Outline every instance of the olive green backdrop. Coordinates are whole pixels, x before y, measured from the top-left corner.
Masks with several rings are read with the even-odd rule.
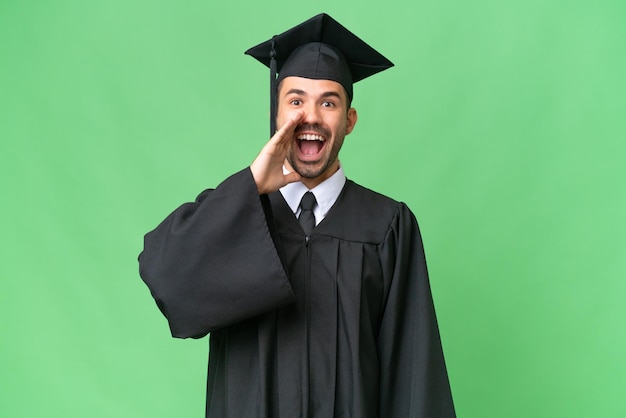
[[[267,71],[242,51],[319,12],[326,11],[394,61],[397,67],[356,85],[354,102],[361,119],[343,148],[342,159],[348,177],[409,204],[421,223],[451,382],[459,418],[616,417],[624,413],[626,331],[625,146],[626,3],[621,0],[325,1],[312,5],[276,0],[254,2],[135,0],[84,1],[78,0],[34,1],[2,0],[0,6],[0,159],[1,204],[0,257],[0,417],[202,417],[208,340],[174,340],[138,274],[136,258],[142,247],[142,236],[178,205],[250,163],[267,139]]]

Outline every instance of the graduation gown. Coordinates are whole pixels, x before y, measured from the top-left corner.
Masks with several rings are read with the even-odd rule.
[[[341,194],[324,219],[307,238],[280,192],[259,196],[251,172],[247,168],[225,180],[218,188],[201,193],[195,202],[182,205],[145,237],[144,251],[139,255],[140,273],[169,324],[173,337],[198,338],[210,333],[210,349],[206,417],[239,418],[419,417],[430,418],[455,416],[428,279],[422,243],[417,223],[408,207],[347,180]]]

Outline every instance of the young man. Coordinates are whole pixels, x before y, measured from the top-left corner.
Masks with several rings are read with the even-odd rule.
[[[275,83],[272,89],[272,119],[278,128],[250,166],[227,179],[215,189],[202,192],[194,203],[182,205],[145,237],[145,248],[139,258],[141,275],[167,319],[174,337],[197,338],[210,333],[210,354],[206,417],[261,417],[265,418],[328,417],[455,417],[431,294],[420,233],[414,216],[406,206],[360,186],[346,179],[337,157],[345,138],[357,123],[357,111],[351,107],[352,83],[393,65],[327,15],[319,15],[246,52],[270,66]]]

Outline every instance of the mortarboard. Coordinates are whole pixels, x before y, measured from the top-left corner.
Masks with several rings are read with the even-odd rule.
[[[351,101],[353,96],[352,84],[393,66],[392,62],[379,53],[327,14],[320,14],[244,52],[270,68],[270,137],[275,131],[277,85],[283,79],[290,76],[337,81],[344,87]]]

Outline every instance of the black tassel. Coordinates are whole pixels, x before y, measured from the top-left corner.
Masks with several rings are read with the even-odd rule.
[[[275,40],[276,36],[274,36],[271,41],[270,62],[270,129],[270,137],[272,137],[276,131],[276,124],[277,102],[276,96],[277,92],[277,65],[275,57],[276,56],[275,45]]]

